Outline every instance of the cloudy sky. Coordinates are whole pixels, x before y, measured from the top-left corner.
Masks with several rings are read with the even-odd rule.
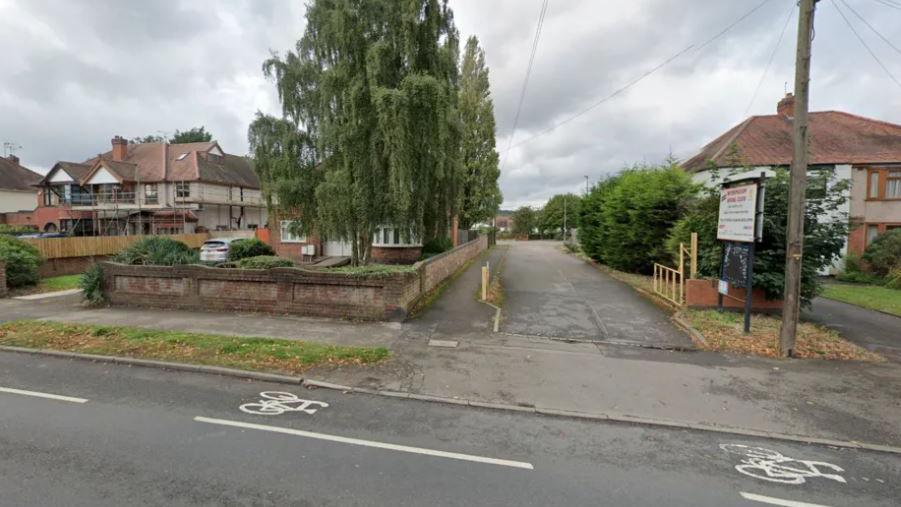
[[[777,41],[796,0],[772,0],[711,44],[701,45],[764,0],[551,0],[511,151],[507,149],[542,0],[450,0],[462,38],[476,34],[487,52],[498,128],[497,145],[505,161],[501,181],[507,209],[523,204],[539,204],[555,193],[583,190],[586,175],[593,181],[632,163],[657,163],[669,153],[683,159],[750,114],[773,114],[777,100],[792,86],[797,17],[792,17],[780,45]],[[42,171],[58,160],[82,160],[108,149],[112,135],[133,137],[204,125],[229,153],[246,154],[246,128],[256,110],[277,114],[279,107],[273,84],[264,78],[259,67],[270,52],[291,48],[303,31],[305,2],[298,0],[183,0],[124,2],[117,0],[0,0],[0,142],[17,142],[23,164]],[[839,109],[901,124],[901,87],[892,80],[854,36],[836,10],[836,1],[888,70],[901,82],[901,52],[882,40],[839,0],[822,0],[817,13],[812,78],[811,110]],[[897,48],[901,48],[901,0],[843,0]],[[548,131],[692,44],[694,48],[625,92],[557,128]],[[775,55],[756,97],[752,100],[771,55]]]

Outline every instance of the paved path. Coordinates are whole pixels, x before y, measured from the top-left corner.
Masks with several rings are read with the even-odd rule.
[[[667,313],[656,306],[627,285],[614,279],[581,260],[564,252],[561,242],[542,241],[512,242],[502,275],[505,297],[504,320],[500,330],[515,334],[570,339],[628,343],[650,346],[675,347],[692,347],[688,336],[673,325]]]
[[[890,360],[901,363],[901,318],[849,304],[821,297],[814,300],[811,310],[804,312],[804,318],[837,330],[847,339],[867,349],[881,354]]]
[[[894,506],[901,495],[901,456],[666,428],[584,421],[352,394],[212,376],[0,353],[0,504],[22,506],[219,505],[327,506],[516,505],[717,506],[761,507],[767,505]],[[266,416],[242,412],[238,406],[260,400],[262,391],[283,391],[328,405],[311,414],[295,411]],[[769,472],[798,484],[767,481],[765,466],[735,467],[751,460],[744,446],[770,457]],[[814,468],[802,461],[778,464],[776,458],[825,462]],[[84,402],[38,397],[47,394],[79,398]]]

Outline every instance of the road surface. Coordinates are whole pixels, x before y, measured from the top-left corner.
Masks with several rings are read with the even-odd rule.
[[[0,352],[0,504],[20,506],[173,505],[475,505],[760,506],[765,505],[890,506],[901,497],[901,455],[813,446],[688,430],[598,422],[454,406],[212,376]],[[245,413],[263,408],[261,392],[283,391],[318,404],[285,403],[279,416]],[[278,412],[280,407],[269,400],[268,409]]]

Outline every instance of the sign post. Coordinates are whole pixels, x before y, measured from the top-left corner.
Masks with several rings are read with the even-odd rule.
[[[729,295],[729,286],[745,287],[744,312],[744,334],[750,333],[750,320],[752,305],[753,277],[753,268],[756,241],[762,241],[763,225],[764,182],[766,174],[761,172],[760,176],[733,181],[724,181],[720,196],[717,239],[723,242],[723,252],[718,290],[718,308],[722,310],[724,297],[739,299]]]

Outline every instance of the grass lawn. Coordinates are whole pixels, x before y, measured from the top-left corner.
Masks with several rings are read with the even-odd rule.
[[[708,344],[696,343],[701,349],[771,357],[777,357],[777,343],[781,321],[779,317],[764,315],[752,315],[750,336],[743,335],[743,314],[739,312],[708,310],[686,310],[684,314],[693,327],[703,335]],[[883,361],[882,357],[845,340],[837,332],[815,324],[803,322],[799,324],[795,350],[796,357],[818,359],[839,360]]]
[[[22,320],[4,323],[0,327],[0,345],[67,351],[82,353],[130,357],[229,367],[258,371],[297,374],[315,366],[332,365],[359,365],[380,362],[390,355],[385,347],[347,347],[280,339],[239,337],[121,327],[80,325]]]
[[[17,288],[11,290],[11,296],[18,296],[45,293],[79,288],[80,274],[68,275],[45,278],[42,278],[37,285]]]
[[[901,290],[892,289],[874,285],[830,283],[824,286],[823,297],[875,310],[879,310],[896,315],[901,316]]]

